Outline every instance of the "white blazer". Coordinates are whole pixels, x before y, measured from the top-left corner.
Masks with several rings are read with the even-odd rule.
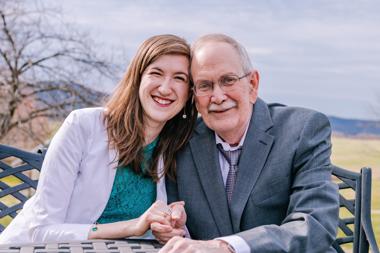
[[[73,111],[65,120],[61,127],[52,140],[43,163],[36,192],[25,204],[22,210],[0,236],[0,243],[12,243],[47,242],[81,240],[86,240],[91,226],[99,218],[106,206],[111,192],[116,172],[117,162],[117,154],[115,150],[109,149],[107,133],[103,121],[104,108],[87,108]],[[166,204],[166,194],[164,178],[157,183],[157,199],[162,199]],[[161,158],[157,170],[162,171],[163,163]]]

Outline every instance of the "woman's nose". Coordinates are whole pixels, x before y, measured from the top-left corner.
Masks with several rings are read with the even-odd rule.
[[[159,92],[164,95],[170,94],[171,92],[171,85],[172,79],[170,78],[166,78],[162,80],[158,88]]]

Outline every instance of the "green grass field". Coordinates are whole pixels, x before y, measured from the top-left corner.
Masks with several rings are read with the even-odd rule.
[[[367,166],[372,168],[373,173],[372,184],[372,217],[373,225],[378,243],[380,245],[380,140],[353,139],[338,137],[333,137],[332,141],[333,145],[332,154],[332,162],[336,165],[348,169],[356,171],[360,171],[360,168]],[[10,185],[18,184],[19,183],[17,179],[13,177],[6,178],[6,183]],[[11,197],[5,197],[0,200],[8,204],[16,203]],[[10,218],[4,218],[0,220],[0,224],[6,225],[10,222]]]

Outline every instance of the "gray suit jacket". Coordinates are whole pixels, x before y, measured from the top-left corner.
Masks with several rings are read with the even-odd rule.
[[[250,246],[252,252],[335,252],[331,246],[336,234],[339,206],[337,186],[331,182],[331,168],[330,160],[331,148],[330,137],[331,133],[329,121],[323,114],[306,109],[290,107],[277,104],[269,105],[259,98],[255,105],[239,162],[239,169],[230,207],[228,205],[220,168],[214,133],[200,119],[189,143],[177,156],[177,182],[168,179],[166,184],[169,202],[184,200],[188,217],[187,226],[193,239],[208,239],[235,234],[243,238]]]

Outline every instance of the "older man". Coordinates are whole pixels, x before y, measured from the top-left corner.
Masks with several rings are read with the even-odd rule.
[[[168,201],[184,200],[187,217],[187,227],[192,239],[174,237],[167,243],[161,252],[300,252],[335,252],[331,246],[335,237],[338,218],[338,196],[337,187],[331,181],[331,166],[330,161],[331,147],[330,138],[331,132],[328,119],[323,114],[306,109],[290,107],[278,104],[267,104],[258,97],[259,75],[252,67],[245,49],[232,38],[218,33],[202,37],[194,43],[191,71],[195,87],[194,91],[196,106],[201,115],[189,144],[177,157],[177,181],[167,181]]]

